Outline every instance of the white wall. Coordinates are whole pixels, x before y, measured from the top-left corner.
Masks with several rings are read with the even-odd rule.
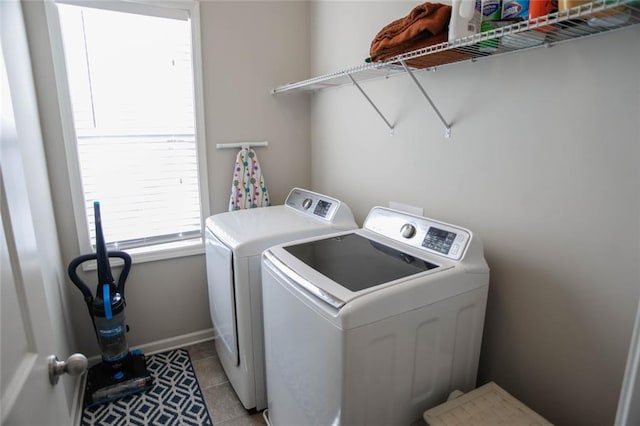
[[[216,2],[200,2],[204,81],[207,154],[211,212],[227,211],[235,150],[216,150],[217,143],[251,140],[269,140],[268,149],[258,149],[258,154],[273,204],[282,203],[292,186],[308,186],[310,181],[309,116],[309,99],[293,99],[273,98],[269,90],[278,83],[303,78],[309,74],[308,35],[309,5],[305,2]],[[134,264],[126,285],[127,303],[127,322],[132,327],[127,339],[130,345],[135,346],[211,328],[208,303],[204,254],[163,261]],[[26,1],[24,5],[37,91],[57,224],[64,265],[80,254],[76,237],[57,97],[55,90],[51,55],[42,1]],[[98,348],[82,296],[67,279],[65,285],[70,286],[69,309],[78,344],[75,350],[90,356],[98,354]],[[94,277],[87,277],[87,283],[93,288]]]
[[[441,122],[407,76],[362,84],[386,116],[397,125],[395,137],[354,87],[325,90],[312,98],[312,184],[315,190],[329,193],[347,201],[361,222],[373,205],[386,205],[391,200],[424,207],[425,215],[469,227],[482,238],[491,270],[490,291],[478,383],[493,380],[556,424],[600,425],[613,423],[638,297],[640,242],[640,80],[640,29],[636,28],[571,43],[444,67],[435,72],[420,71],[418,77],[446,119],[453,123],[451,139],[445,139]],[[312,76],[356,65],[368,56],[370,42],[381,27],[407,13],[418,2],[318,2],[312,4]]]

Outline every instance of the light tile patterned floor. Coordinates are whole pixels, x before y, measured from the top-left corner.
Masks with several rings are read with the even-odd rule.
[[[239,426],[262,425],[266,424],[261,412],[249,412],[243,407],[227,378],[216,354],[213,340],[186,347],[189,352],[194,369],[214,425],[227,426]]]
[[[208,341],[185,347],[189,352],[194,369],[214,425],[219,426],[244,426],[267,425],[261,412],[250,412],[245,409],[236,395],[218,359],[213,341]],[[410,426],[426,426],[425,420],[420,419]]]

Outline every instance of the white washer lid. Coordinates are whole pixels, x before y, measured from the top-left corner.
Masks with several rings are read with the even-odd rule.
[[[323,234],[345,229],[354,229],[358,226],[354,222],[349,226],[344,226],[344,222],[339,228],[330,222],[306,215],[284,205],[234,211],[217,214],[206,219],[206,226],[211,232],[226,245],[233,250],[235,255],[239,257],[258,255],[267,248],[274,245],[294,240]]]

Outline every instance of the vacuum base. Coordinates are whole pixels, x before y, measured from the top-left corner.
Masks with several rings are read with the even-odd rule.
[[[123,397],[150,389],[153,385],[153,378],[146,367],[146,361],[143,353],[135,353],[131,352],[117,368],[107,362],[103,362],[92,367],[88,371],[87,380],[84,397],[84,408],[109,402]]]

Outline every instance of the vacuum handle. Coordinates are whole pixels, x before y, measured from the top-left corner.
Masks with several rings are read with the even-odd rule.
[[[97,259],[97,253],[92,253],[79,256],[71,261],[68,267],[68,274],[71,280],[78,289],[83,293],[85,300],[88,304],[93,298],[93,296],[90,289],[79,277],[76,271],[79,265],[87,261]]]
[[[124,261],[123,267],[118,279],[117,290],[124,299],[125,293],[124,289],[126,280],[130,271],[132,262],[131,256],[127,253],[123,251],[109,251],[108,253],[109,257],[118,257]]]
[[[77,268],[84,262],[92,260],[97,260],[97,253],[92,253],[79,256],[71,261],[68,267],[68,274],[71,280],[74,284],[83,294],[87,302],[93,299],[93,295],[90,289],[80,278],[77,273]],[[117,290],[124,299],[124,286],[130,270],[132,262],[130,255],[128,253],[121,251],[109,251],[107,256],[120,258],[124,261],[123,268],[118,279]]]
[[[93,300],[93,296],[90,289],[79,277],[76,271],[79,265],[87,261],[97,259],[97,253],[92,253],[79,256],[71,261],[68,267],[68,275],[76,287],[82,292],[92,323],[96,336],[98,336],[97,328],[96,328],[92,304]]]

